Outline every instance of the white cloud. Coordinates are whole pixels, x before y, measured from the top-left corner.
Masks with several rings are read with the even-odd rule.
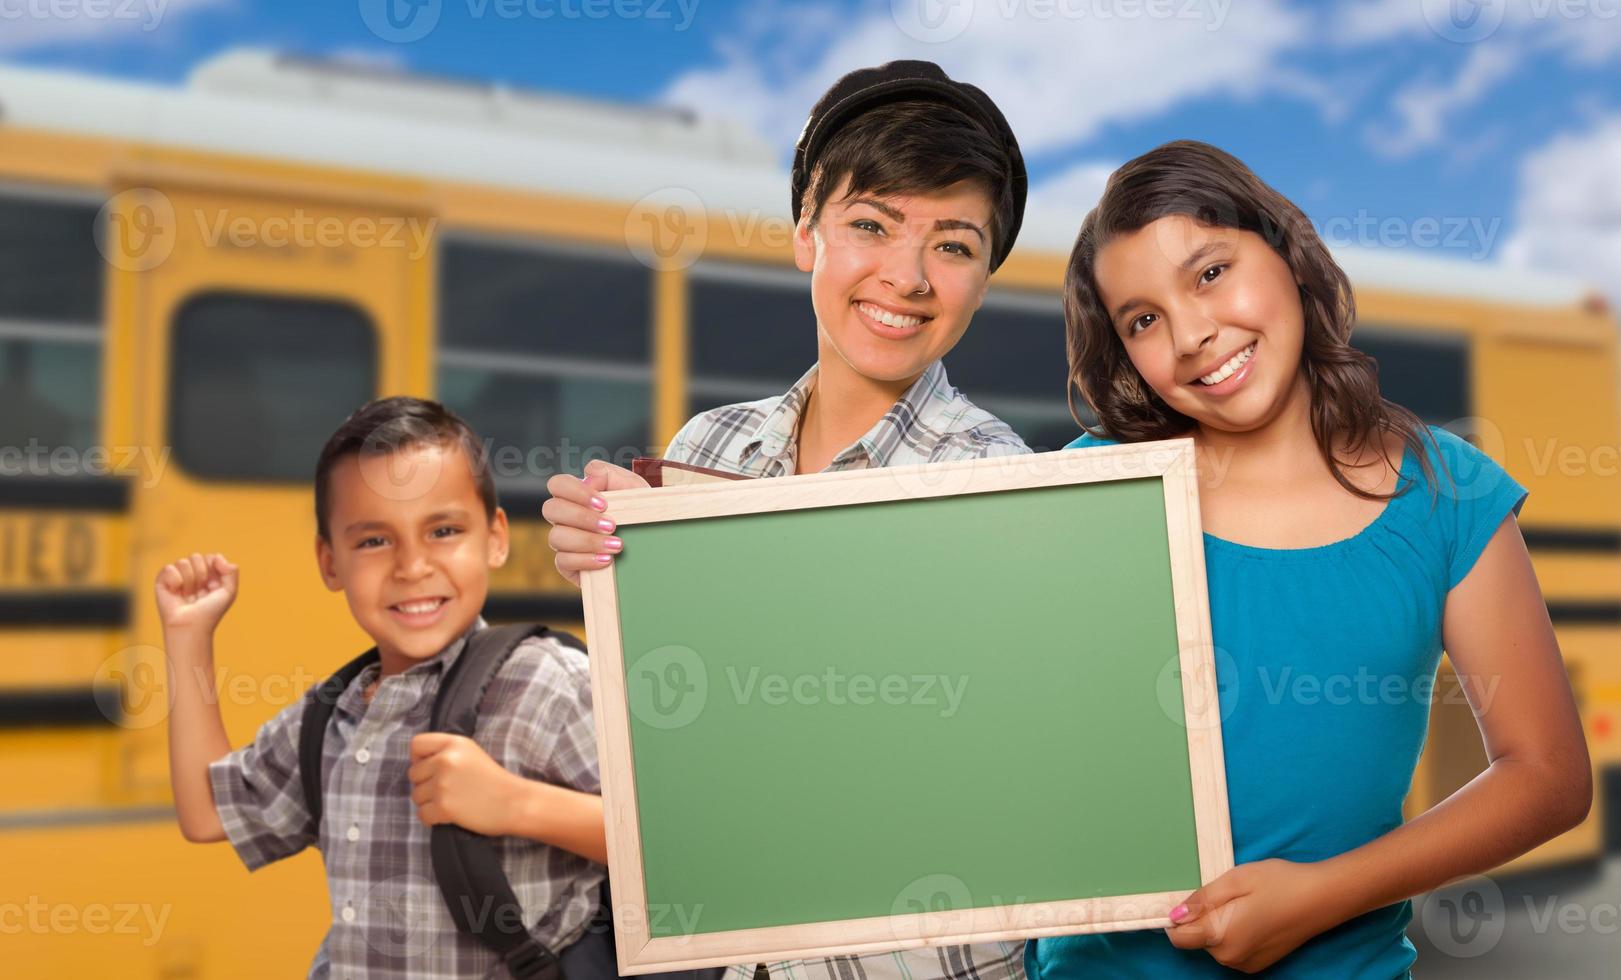
[[[1361,45],[1410,34],[1422,33],[1429,30],[1420,0],[1361,0],[1338,7],[1334,13],[1326,36],[1343,45]]]
[[[1309,19],[1282,0],[1143,1],[1135,6],[1104,0],[896,0],[881,12],[842,22],[824,5],[771,5],[773,16],[758,18],[740,41],[720,49],[721,64],[684,73],[664,92],[663,100],[742,120],[777,145],[791,146],[814,100],[843,72],[900,58],[935,60],[953,77],[980,86],[1004,109],[1028,157],[1073,146],[1111,123],[1138,120],[1194,99],[1248,97],[1276,89],[1272,77],[1283,54],[1309,41]],[[911,5],[921,2],[953,19],[933,35]]]
[[[1507,43],[1486,42],[1472,47],[1456,77],[1441,85],[1429,80],[1414,82],[1399,89],[1393,97],[1393,108],[1399,120],[1394,124],[1370,123],[1367,129],[1370,145],[1385,156],[1400,157],[1443,142],[1449,118],[1479,102],[1492,88],[1512,75],[1522,61],[1520,53]]]
[[[1351,74],[1342,72],[1332,78],[1315,75],[1305,71],[1280,66],[1271,71],[1268,81],[1270,89],[1286,96],[1291,95],[1318,107],[1325,123],[1332,125],[1343,123],[1349,116],[1357,101],[1363,97],[1373,79],[1366,73]]]
[[[1116,168],[1116,164],[1087,161],[1076,164],[1061,172],[1032,186],[1029,195],[1028,208],[1059,216],[1072,217],[1071,225],[1078,227],[1081,219],[1099,200],[1109,177]]]
[[[1504,245],[1503,256],[1506,262],[1571,274],[1599,286],[1617,306],[1621,306],[1621,116],[1612,116],[1585,133],[1563,135],[1531,154],[1522,162],[1515,231]]]
[[[1589,62],[1621,53],[1621,5],[1612,0],[1364,0],[1335,7],[1325,35],[1343,46],[1360,46],[1397,39],[1442,40],[1466,45],[1504,37],[1537,37],[1539,43],[1561,51],[1573,60]]]
[[[1032,185],[1029,193],[1020,241],[1024,247],[1062,253],[1070,248],[1085,216],[1098,203],[1108,179],[1118,164],[1088,160],[1076,163],[1057,173]]]
[[[1613,0],[1373,0],[1338,8],[1327,34],[1343,46],[1365,45],[1396,39],[1446,40],[1465,46],[1508,38],[1525,41],[1532,49],[1560,54],[1570,63],[1590,67],[1621,55],[1621,4]],[[1460,28],[1456,15],[1470,26]]]
[[[1621,5],[1612,0],[1595,0],[1587,16],[1563,17],[1551,21],[1551,29],[1545,46],[1561,51],[1571,63],[1586,67],[1592,67],[1621,56]]]
[[[167,40],[167,33],[177,21],[203,10],[233,6],[236,0],[52,0],[41,2],[7,4],[0,12],[0,54],[14,54],[60,44],[125,43],[161,44]]]
[[[1480,102],[1492,90],[1540,56],[1549,56],[1577,68],[1593,68],[1621,55],[1621,4],[1615,0],[1365,0],[1335,8],[1324,34],[1343,48],[1367,48],[1392,41],[1417,41],[1427,54],[1450,57],[1463,53],[1463,64],[1451,80],[1439,83],[1433,76],[1398,87],[1391,99],[1392,120],[1370,124],[1364,130],[1368,144],[1382,156],[1399,157],[1453,141],[1448,129],[1457,114]]]

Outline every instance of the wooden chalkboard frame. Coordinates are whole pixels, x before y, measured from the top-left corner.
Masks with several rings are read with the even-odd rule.
[[[1234,867],[1193,444],[1189,438],[1027,455],[728,483],[608,492],[609,510],[619,526],[1102,482],[1158,477],[1163,485],[1174,615],[1179,652],[1200,879],[1205,884]],[[894,915],[675,936],[652,936],[649,925],[617,590],[613,567],[585,572],[581,579],[589,644],[609,862],[614,886],[618,967],[625,974],[1047,936],[1167,927],[1170,912],[1189,892],[1163,892]]]

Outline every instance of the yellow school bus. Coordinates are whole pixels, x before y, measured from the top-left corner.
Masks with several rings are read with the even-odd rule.
[[[238,51],[200,67],[185,86],[168,89],[0,66],[0,683],[0,869],[0,941],[8,974],[17,976],[290,977],[305,969],[329,919],[319,858],[306,854],[248,877],[227,847],[186,845],[172,820],[166,762],[167,683],[150,583],[176,555],[218,549],[243,566],[241,595],[219,632],[216,687],[233,744],[245,744],[260,724],[368,642],[315,572],[310,477],[322,440],[354,407],[381,393],[437,397],[468,417],[490,443],[503,503],[514,521],[514,560],[498,575],[485,616],[578,627],[579,599],[552,571],[539,515],[545,477],[599,455],[619,461],[664,442],[693,411],[783,390],[816,356],[806,278],[791,267],[782,154],[745,133],[672,109],[602,105]],[[1621,501],[1615,320],[1571,283],[1453,261],[1346,254],[1364,320],[1357,340],[1378,357],[1387,394],[1432,421],[1460,424],[1532,491],[1522,519],[1602,775],[1621,761]],[[1078,215],[1035,214],[949,367],[953,381],[1041,448],[1058,448],[1076,432],[1065,406],[1060,278]],[[1417,813],[1471,778],[1485,762],[1466,703],[1442,695],[1409,805]],[[1603,807],[1584,824],[1516,864],[1592,859],[1602,852]]]

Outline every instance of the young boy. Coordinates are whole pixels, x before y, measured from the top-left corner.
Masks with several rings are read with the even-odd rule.
[[[940,360],[961,339],[984,296],[989,276],[1010,251],[1022,219],[1027,179],[1018,144],[997,106],[977,88],[951,80],[932,62],[902,61],[849,73],[814,106],[796,148],[791,187],[796,265],[811,274],[811,297],[818,328],[818,362],[782,396],[712,410],[690,420],[674,438],[664,458],[759,478],[1030,452],[1009,426],[969,402],[949,384]],[[790,980],[926,980],[1004,980],[1022,977],[1021,943],[1009,942],[772,964],[769,973]],[[622,547],[600,491],[647,485],[639,476],[605,463],[593,461],[583,477],[553,476],[543,510],[558,571],[577,584],[580,571],[604,567]],[[735,968],[728,980],[748,980],[753,968]]]
[[[315,470],[316,556],[326,586],[343,592],[355,621],[375,642],[381,662],[365,669],[339,697],[325,737],[324,815],[317,824],[306,801],[298,766],[299,726],[309,699],[302,698],[266,722],[250,745],[232,752],[213,696],[213,632],[237,594],[238,568],[219,554],[194,554],[168,565],[157,575],[156,590],[175,695],[169,719],[171,775],[180,828],[190,842],[229,840],[250,871],[316,845],[327,871],[333,918],[309,977],[480,978],[493,975],[501,957],[457,930],[434,879],[429,846],[431,825],[450,822],[499,840],[501,860],[535,940],[560,954],[578,939],[595,912],[606,856],[588,669],[584,655],[546,636],[526,639],[494,675],[480,703],[475,739],[425,731],[440,681],[482,621],[489,573],[508,558],[508,529],[479,438],[465,422],[435,402],[398,397],[371,402],[356,412],[329,438]]]

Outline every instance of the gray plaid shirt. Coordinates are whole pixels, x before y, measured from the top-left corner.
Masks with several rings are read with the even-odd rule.
[[[936,360],[865,435],[838,454],[826,469],[833,471],[1022,454],[1031,451],[1006,423],[972,404],[949,384],[943,365]],[[798,418],[815,383],[815,366],[781,396],[713,409],[692,419],[677,433],[666,453],[665,459],[756,477],[774,477],[794,474],[797,446],[794,439]],[[913,949],[890,953],[791,961],[768,965],[773,978],[804,980],[1023,980],[1023,941]],[[752,980],[754,965],[732,967],[725,980]]]
[[[408,777],[411,737],[426,730],[442,674],[461,652],[470,633],[487,625],[482,618],[438,655],[382,682],[368,705],[363,693],[380,671],[372,664],[344,691],[336,705],[324,744],[324,817],[318,829],[306,805],[298,771],[298,736],[305,698],[265,722],[252,743],[211,764],[209,770],[216,806],[228,838],[249,871],[315,846],[321,850],[328,878],[332,922],[309,972],[309,978],[415,978],[421,980],[507,976],[496,955],[457,931],[434,879],[429,846],[431,828],[418,820]],[[547,637],[524,640],[497,672],[481,702],[474,739],[497,763],[524,777],[591,793],[601,792],[586,656]],[[605,868],[568,852],[530,840],[507,837],[498,842],[502,863],[537,940],[558,952],[578,938],[595,911]]]
[[[838,454],[826,469],[834,471],[1023,454],[1031,451],[1009,425],[974,405],[949,384],[942,362],[935,361],[867,433]],[[813,366],[782,395],[713,409],[689,420],[675,436],[665,454],[665,459],[760,478],[794,474],[797,450],[794,437],[799,417],[815,384],[818,367]]]

